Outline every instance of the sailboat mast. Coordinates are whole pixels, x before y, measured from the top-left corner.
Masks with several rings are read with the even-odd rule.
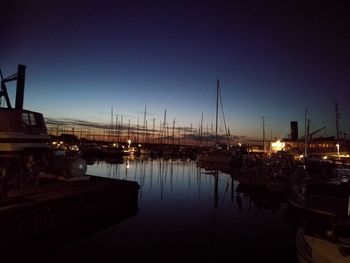
[[[147,107],[145,106],[144,114],[144,118],[143,123],[144,129],[146,129],[146,119]],[[146,134],[144,134],[143,143],[145,143],[146,139]]]
[[[216,123],[215,138],[217,146],[219,144],[218,139],[218,110],[219,94],[220,82],[221,81],[217,80],[217,84],[216,97]]]
[[[108,141],[110,144],[112,135],[113,129],[113,106],[111,106],[111,123],[109,131]]]
[[[172,143],[174,146],[175,142],[174,144],[175,138],[175,117],[173,121],[172,134]]]
[[[336,101],[335,105],[336,121],[336,137],[338,143],[339,140],[339,120],[340,116],[338,108],[338,104]]]
[[[200,132],[200,145],[202,145],[203,130],[203,110],[202,113],[201,117]]]
[[[307,136],[308,138],[307,129],[308,129],[307,126],[307,109],[305,109],[305,133],[304,138],[305,136],[304,147],[304,158],[308,157],[307,156]]]
[[[153,118],[152,133],[152,141],[154,145],[155,142],[155,118]]]
[[[166,140],[167,131],[166,128],[167,128],[166,125],[166,109],[165,109],[163,121],[162,126],[162,143],[164,142],[165,144]]]
[[[263,115],[262,119],[263,125],[263,151],[265,154],[265,118]]]
[[[119,134],[118,119],[118,114],[116,114],[116,123],[115,124],[117,136],[117,141],[116,144],[117,142],[117,147],[119,147]]]

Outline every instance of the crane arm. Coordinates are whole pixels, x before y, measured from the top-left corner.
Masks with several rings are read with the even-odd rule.
[[[308,134],[310,136],[311,136],[325,129],[327,127],[325,126],[321,128],[316,130],[317,131],[314,131]]]

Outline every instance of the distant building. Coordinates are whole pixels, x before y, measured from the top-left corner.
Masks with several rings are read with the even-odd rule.
[[[307,154],[318,155],[334,154],[335,153],[345,154],[350,152],[350,140],[345,140],[345,139],[337,141],[334,137],[320,137],[318,138],[313,138],[311,141],[307,142]],[[291,139],[284,139],[282,140],[285,144],[284,151],[293,151],[300,154],[304,154],[305,150],[305,140],[300,140],[294,141]]]
[[[296,121],[291,121],[291,139],[294,143],[295,142],[297,141],[299,137],[298,136],[298,122]]]

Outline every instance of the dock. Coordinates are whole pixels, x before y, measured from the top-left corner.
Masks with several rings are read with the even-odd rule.
[[[136,215],[138,211],[138,198],[139,186],[136,182],[92,176],[88,176],[88,180],[67,181],[55,180],[56,181],[49,180],[42,184],[25,188],[15,188],[10,190],[6,199],[0,201],[0,245],[3,251],[8,248],[15,248],[38,238],[52,236],[52,232],[57,238],[60,233],[62,236],[71,234],[76,231],[81,232],[83,228],[95,228],[97,222],[108,221],[116,222]]]

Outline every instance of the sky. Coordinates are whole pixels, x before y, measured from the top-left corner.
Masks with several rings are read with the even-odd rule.
[[[232,135],[261,139],[264,125],[266,136],[273,138],[287,137],[290,132],[290,121],[298,121],[299,135],[304,135],[305,109],[310,120],[310,132],[326,126],[319,136],[335,136],[335,102],[340,108],[339,130],[350,135],[350,73],[350,11],[345,1],[142,1],[113,1],[95,0],[77,1],[55,0],[48,1],[26,0],[1,0],[0,5],[0,67],[5,78],[16,72],[18,63],[27,65],[24,108],[41,112],[48,118],[69,118],[95,122],[108,123],[111,118],[111,111],[134,124],[143,122],[145,107],[148,126],[154,119],[157,125],[163,120],[165,109],[170,127],[175,119],[176,127],[199,127],[203,112],[203,130],[211,128],[215,123],[216,83],[219,79],[225,120]],[[8,83],[9,95],[14,96],[15,84]],[[222,116],[219,125],[223,125]]]

